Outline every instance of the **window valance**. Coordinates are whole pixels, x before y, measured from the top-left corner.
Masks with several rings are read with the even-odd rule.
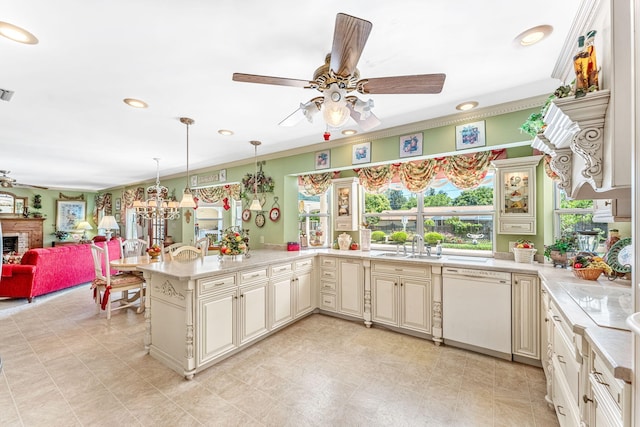
[[[326,172],[326,173],[302,175],[298,177],[298,183],[304,187],[303,193],[309,196],[313,196],[323,194],[328,190],[331,185],[332,181],[331,181],[334,176],[334,172]]]
[[[195,196],[200,200],[207,203],[215,203],[226,198],[230,198],[237,201],[241,200],[242,188],[241,184],[238,183],[195,189]]]

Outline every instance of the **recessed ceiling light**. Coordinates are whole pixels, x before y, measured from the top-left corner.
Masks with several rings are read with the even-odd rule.
[[[521,33],[514,39],[514,43],[520,46],[530,46],[542,40],[551,34],[553,30],[553,27],[549,25],[541,25],[529,29]]]
[[[478,106],[478,102],[474,101],[469,101],[460,104],[455,107],[458,110],[462,111],[466,111],[474,108]]]
[[[148,108],[148,104],[145,102],[141,100],[132,98],[126,98],[122,101],[124,102],[128,105],[135,108]]]
[[[0,35],[10,39],[17,42],[27,44],[37,44],[38,40],[35,36],[28,31],[24,29],[9,23],[0,21]]]
[[[352,129],[346,129],[341,131],[342,134],[347,136],[356,134],[357,132],[356,130]]]
[[[219,132],[218,133],[224,136],[229,136],[234,134],[234,132],[230,130],[225,129],[221,129],[217,131]]]

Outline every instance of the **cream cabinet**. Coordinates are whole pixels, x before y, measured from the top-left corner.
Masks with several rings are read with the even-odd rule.
[[[359,211],[358,180],[355,178],[333,179],[333,195],[334,205],[333,214],[335,231],[355,231],[359,229]]]
[[[271,311],[270,328],[274,329],[289,323],[293,318],[293,302],[292,298],[293,280],[293,268],[291,262],[271,266],[271,271],[269,285]]]
[[[343,258],[338,260],[337,304],[337,312],[346,315],[363,318],[364,310],[364,268],[361,260],[353,259]]]
[[[531,156],[510,159],[494,160],[492,164],[496,171],[496,187],[495,207],[498,217],[497,233],[502,234],[536,235],[536,167],[543,156]]]
[[[294,302],[293,308],[294,319],[309,313],[314,310],[315,306],[313,283],[313,258],[306,258],[308,259],[299,260],[294,262],[294,271],[293,286]]]
[[[627,222],[631,221],[631,199],[619,198],[621,199],[596,199],[593,201],[594,205],[594,212],[592,220],[594,222],[603,222],[607,223],[616,222]]]
[[[613,372],[607,365],[601,355],[592,349],[591,354],[591,366],[588,377],[588,391],[583,400],[588,405],[589,427],[620,427],[632,425],[631,420],[631,385],[621,380],[615,378]]]
[[[524,360],[518,360],[529,362],[541,360],[540,330],[541,326],[540,321],[540,285],[538,276],[512,273],[512,352],[514,359],[527,358]]]
[[[337,267],[337,259],[334,257],[320,256],[319,260],[318,275],[318,279],[320,295],[319,308],[324,311],[336,312],[337,308],[337,282],[338,278]]]
[[[255,269],[238,273],[240,285],[238,289],[238,294],[237,298],[239,306],[239,343],[242,345],[265,334],[268,330],[267,299],[268,272],[266,268]]]
[[[197,365],[202,365],[216,358],[232,351],[238,347],[238,340],[235,332],[237,329],[237,288],[222,290],[211,295],[208,295],[198,300],[198,342],[200,343],[196,360]],[[154,344],[158,341],[154,338]]]
[[[371,279],[372,297],[372,322],[413,330],[417,332],[431,334],[431,310],[432,292],[429,265],[405,264],[382,262],[373,262],[372,267]]]

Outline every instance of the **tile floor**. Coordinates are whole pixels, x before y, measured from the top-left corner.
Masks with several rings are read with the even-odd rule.
[[[245,426],[558,426],[555,415],[544,402],[545,385],[542,370],[444,346],[438,348],[431,342],[377,328],[367,329],[361,324],[317,314],[304,319],[187,381],[146,354],[143,349],[144,318],[131,309],[116,311],[108,322],[104,313],[96,314],[87,284],[4,311],[0,300],[0,356],[4,364],[0,377],[0,426],[179,426],[202,425]]]

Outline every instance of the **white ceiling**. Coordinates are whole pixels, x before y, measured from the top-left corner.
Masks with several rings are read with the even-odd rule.
[[[309,80],[331,49],[336,14],[342,12],[371,21],[374,26],[358,65],[362,78],[446,72],[444,90],[438,95],[374,95],[375,113],[383,123],[376,130],[455,113],[455,106],[465,100],[476,100],[484,107],[552,92],[561,83],[550,76],[581,0],[484,0],[379,0],[357,1],[329,0],[313,3],[297,0],[164,0],[5,0],[0,11],[0,19],[31,31],[41,41],[36,45],[25,45],[0,37],[0,88],[16,91],[11,102],[0,101],[0,169],[12,170],[11,176],[21,183],[67,189],[97,190],[136,182],[155,177],[155,158],[159,156],[162,176],[186,170],[186,129],[177,119],[185,115],[196,120],[190,131],[190,170],[253,157],[253,149],[248,140],[261,139],[260,155],[321,142],[325,126],[318,118],[313,124],[303,121],[293,128],[278,127],[278,123],[303,103],[320,94],[316,90],[233,82],[231,73],[236,72]],[[514,37],[531,26],[551,24],[555,31],[539,44],[525,49],[514,46]],[[128,97],[144,99],[149,109],[132,109],[121,101]],[[216,132],[220,129],[232,129],[235,135],[225,138]],[[339,132],[333,131],[333,142]]]

